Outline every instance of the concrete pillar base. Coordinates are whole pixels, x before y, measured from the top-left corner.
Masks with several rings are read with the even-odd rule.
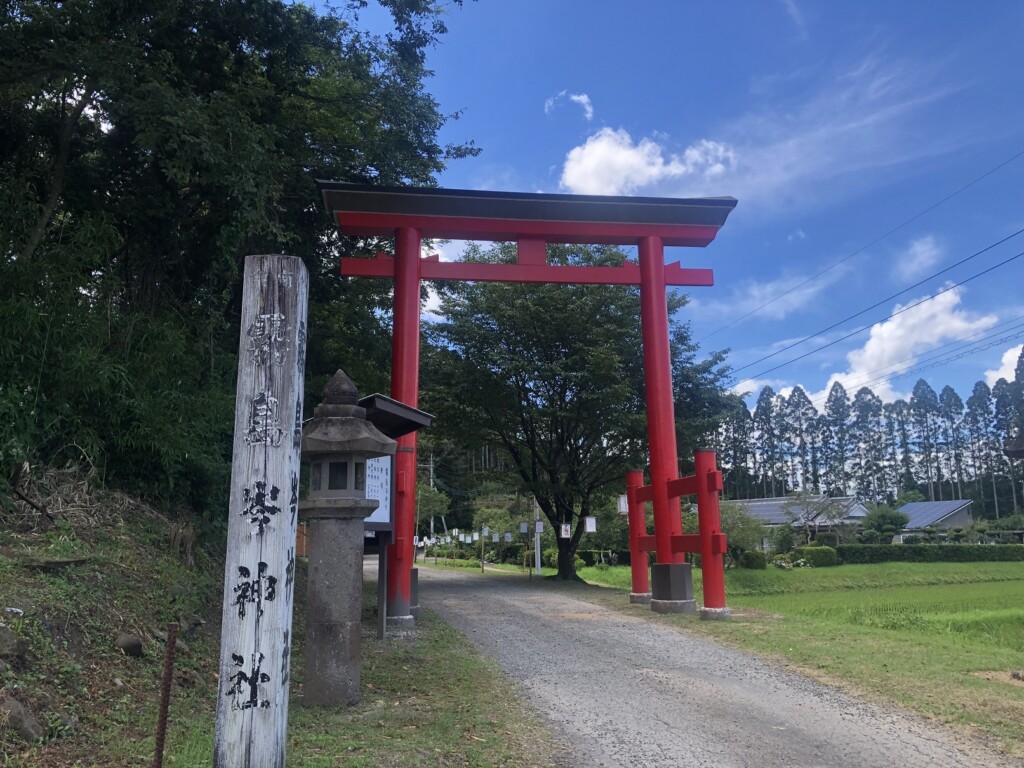
[[[401,594],[395,593],[391,597],[386,604],[387,620],[390,624],[394,618],[408,617],[412,616],[410,601],[404,599]]]
[[[731,609],[727,607],[721,608],[710,608],[702,607],[700,610],[700,620],[716,620],[720,621],[729,620],[731,617]]]
[[[695,613],[697,609],[696,600],[666,600],[650,599],[650,611],[663,614],[676,613]]]
[[[413,567],[410,572],[410,602],[409,613],[414,617],[418,617],[420,608],[419,601],[418,578],[418,568]]]
[[[390,615],[386,617],[388,628],[410,629],[415,627],[415,618],[413,615],[397,616],[392,616]]]
[[[630,604],[650,604],[653,595],[649,592],[644,593],[630,593],[629,598]]]
[[[651,568],[652,600],[663,601],[694,601],[692,574],[692,566],[688,563],[655,563]]]

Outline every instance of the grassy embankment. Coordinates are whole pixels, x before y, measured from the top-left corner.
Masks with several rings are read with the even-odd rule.
[[[680,617],[666,618],[699,633],[781,660],[814,677],[855,692],[910,708],[924,715],[995,737],[1010,752],[1024,755],[1024,682],[1012,679],[1011,672],[1024,669],[1024,563],[893,563],[814,569],[727,570],[727,597],[734,614],[731,622],[702,622]],[[591,583],[629,590],[629,568],[584,569],[580,575]],[[700,571],[694,570],[695,586],[700,601]]]
[[[25,664],[7,664],[0,672],[0,687],[31,709],[48,733],[38,744],[25,744],[0,727],[0,767],[64,768],[146,766],[151,765],[164,647],[155,634],[177,618],[199,616],[207,623],[181,635],[170,712],[164,766],[210,766],[219,654],[219,625],[224,563],[198,545],[190,547],[186,530],[170,543],[173,525],[155,511],[123,495],[95,492],[75,473],[52,473],[33,490],[59,522],[46,528],[29,509],[0,510],[0,609],[18,609],[0,614],[0,620],[30,642]],[[374,639],[373,584],[367,585],[364,630],[363,700],[358,706],[331,711],[301,708],[305,570],[300,565],[296,587],[288,765],[303,768],[379,766],[551,766],[556,749],[539,720],[521,704],[514,685],[495,664],[479,657],[466,640],[425,611],[415,632],[392,636],[380,644]],[[114,639],[123,631],[143,638],[144,656],[132,659],[114,648]],[[38,564],[57,558],[82,560],[49,570]],[[183,550],[192,549],[194,567],[184,565]]]

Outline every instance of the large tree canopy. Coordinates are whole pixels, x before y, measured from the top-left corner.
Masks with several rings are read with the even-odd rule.
[[[646,464],[646,429],[638,289],[609,286],[455,283],[442,287],[441,321],[426,330],[433,347],[427,352],[423,381],[426,407],[445,413],[445,424],[438,424],[468,442],[492,440],[506,449],[523,488],[537,497],[542,511],[557,531],[562,524],[572,525],[572,537],[559,540],[559,577],[573,577],[573,556],[584,531],[583,518],[591,514],[598,499],[622,487],[626,470]],[[695,430],[712,420],[708,411],[719,398],[714,390],[721,373],[713,363],[694,364],[687,329],[676,323],[672,329],[676,364],[677,402],[689,404]],[[550,264],[617,265],[625,258],[618,249],[576,246],[550,246]],[[486,251],[476,248],[467,256],[473,261],[514,262],[515,246],[505,244]],[[683,305],[684,299],[674,295],[669,299],[672,313]]]
[[[378,309],[386,304],[388,285],[317,278],[336,274],[338,242],[315,188],[316,177],[385,184],[431,185],[446,160],[474,151],[470,146],[441,147],[436,134],[446,119],[424,87],[424,51],[444,30],[431,0],[383,0],[395,18],[395,32],[381,39],[358,30],[358,1],[337,15],[275,0],[96,0],[71,3],[5,0],[0,25],[0,291],[0,477],[8,478],[15,463],[84,457],[111,481],[201,509],[224,478],[230,439],[241,264],[249,253],[288,252],[302,257],[312,273],[307,401],[315,404],[326,373],[343,364],[364,389],[381,384],[386,371],[388,333]]]

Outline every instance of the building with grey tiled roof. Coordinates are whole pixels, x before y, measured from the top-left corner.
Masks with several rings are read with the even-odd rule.
[[[967,527],[973,523],[972,500],[951,500],[949,501],[921,502],[914,502],[903,505],[898,511],[908,516],[910,520],[904,529],[908,531],[917,531],[930,527],[941,529],[948,529],[956,527]]]
[[[790,525],[801,528],[807,524],[814,525],[829,524],[822,517],[820,510],[813,508],[825,498],[824,496],[812,497],[811,509],[806,509],[794,504],[791,498],[778,498],[743,500],[730,500],[743,506],[746,512],[769,526]],[[854,497],[835,497],[831,501],[844,507],[845,513],[837,524],[856,524],[870,511]]]

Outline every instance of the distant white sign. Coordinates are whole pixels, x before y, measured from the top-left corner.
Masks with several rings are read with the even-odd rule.
[[[535,533],[541,534],[544,533],[544,525],[542,521],[535,521]]]
[[[560,531],[560,538],[566,539],[571,538],[571,524],[561,524]]]
[[[585,519],[585,533],[596,533],[597,528],[595,516],[586,516]]]
[[[500,538],[500,536],[498,533],[494,533],[492,537],[492,542],[494,543],[498,543]]]
[[[504,541],[507,543],[512,541],[512,534],[510,533],[505,533],[504,536]]]
[[[393,457],[389,456],[367,459],[366,466],[366,498],[375,499],[379,502],[377,509],[364,520],[364,527],[369,530],[391,530],[393,526],[392,519],[392,463]]]

